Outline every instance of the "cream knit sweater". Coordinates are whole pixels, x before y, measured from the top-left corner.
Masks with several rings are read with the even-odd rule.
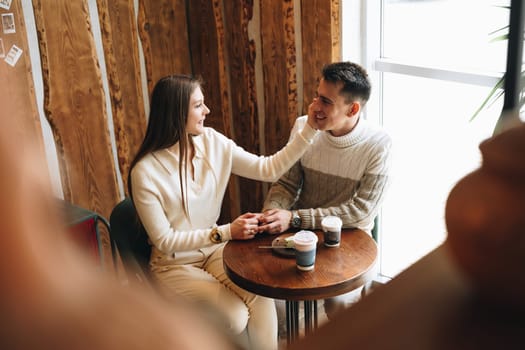
[[[321,132],[301,159],[277,182],[272,185],[265,201],[263,210],[271,208],[298,209],[303,229],[321,229],[321,219],[329,215],[338,215],[343,221],[343,227],[355,227],[370,232],[382,201],[389,181],[391,139],[384,131],[375,128],[361,117],[359,122],[349,134],[339,137],[334,137],[328,132]],[[297,119],[291,133],[292,137],[304,124],[307,119],[303,116]]]

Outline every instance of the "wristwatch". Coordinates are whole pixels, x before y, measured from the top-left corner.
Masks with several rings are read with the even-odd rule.
[[[215,227],[211,230],[209,237],[211,242],[215,244],[222,243],[223,241],[223,236],[221,231],[216,227]]]
[[[293,210],[291,219],[290,224],[293,228],[300,228],[301,226],[302,220],[297,210]]]

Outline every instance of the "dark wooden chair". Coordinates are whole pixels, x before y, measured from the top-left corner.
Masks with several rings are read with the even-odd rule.
[[[115,206],[112,211],[110,217],[110,236],[112,251],[113,262],[117,267],[117,258],[119,253],[126,273],[129,280],[138,281],[142,283],[149,283],[153,282],[149,269],[149,262],[151,249],[146,232],[137,215],[132,199],[127,197]]]

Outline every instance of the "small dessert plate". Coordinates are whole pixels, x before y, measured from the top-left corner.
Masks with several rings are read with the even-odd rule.
[[[277,237],[272,241],[272,248],[275,253],[282,256],[289,257],[295,257],[294,243],[292,238],[294,234],[290,233],[288,234],[284,234]]]

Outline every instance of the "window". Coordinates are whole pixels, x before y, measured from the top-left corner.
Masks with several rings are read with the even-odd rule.
[[[343,58],[361,63],[368,69],[373,85],[372,97],[366,108],[366,118],[382,125],[391,136],[394,144],[392,173],[393,181],[382,208],[379,223],[380,247],[380,273],[391,278],[441,244],[446,237],[444,213],[448,193],[458,180],[480,165],[479,143],[491,135],[502,108],[503,99],[499,99],[483,110],[471,121],[472,117],[505,71],[507,40],[490,41],[500,33],[495,31],[508,25],[510,1],[484,0],[377,0],[361,1],[343,0],[343,33],[353,33],[353,37],[343,37]],[[355,20],[355,13],[361,13],[359,24],[346,22],[348,18]]]

